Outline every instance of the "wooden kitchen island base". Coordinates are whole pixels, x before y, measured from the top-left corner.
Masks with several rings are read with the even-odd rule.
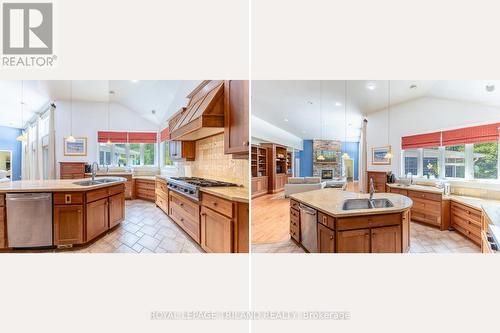
[[[0,195],[0,214],[2,215],[0,231],[0,249],[11,251],[8,245],[8,232],[5,212],[5,193],[26,193],[37,192],[52,193],[53,247],[67,247],[88,245],[113,228],[119,225],[125,218],[125,179],[115,182],[93,186],[71,186],[73,181],[63,180],[59,181],[60,188],[55,183],[49,183],[44,189],[41,183],[36,187],[19,189],[4,190]]]

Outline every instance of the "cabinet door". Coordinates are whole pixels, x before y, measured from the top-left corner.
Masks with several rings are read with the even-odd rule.
[[[371,231],[371,253],[401,253],[402,246],[401,243],[401,226],[392,226],[388,227],[373,228]]]
[[[370,253],[370,233],[369,229],[358,229],[360,230],[355,230],[341,231],[337,232],[337,253]]]
[[[227,80],[224,85],[224,136],[225,154],[248,154],[249,148],[249,133],[248,129],[249,113],[249,83],[245,80]]]
[[[319,223],[317,224],[318,230],[317,232],[318,236],[318,252],[321,253],[334,253],[335,251],[335,235],[334,231]]]
[[[109,228],[112,228],[120,223],[124,220],[125,216],[125,200],[124,195],[125,194],[122,193],[109,197]]]
[[[202,207],[201,214],[201,246],[206,252],[221,253],[232,253],[232,220],[206,207]]]
[[[0,207],[0,249],[6,247],[6,241],[5,243],[6,238],[5,225],[5,207]]]
[[[86,241],[89,241],[98,236],[107,230],[108,230],[108,197],[100,200],[90,203],[86,205]]]
[[[59,245],[80,244],[84,242],[83,237],[83,206],[79,205],[64,205],[59,206],[57,204],[54,208],[54,231],[53,229],[54,244]]]

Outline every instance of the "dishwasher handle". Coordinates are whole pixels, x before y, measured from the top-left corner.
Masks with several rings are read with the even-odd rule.
[[[299,204],[299,208],[302,213],[302,210],[305,214],[306,213],[310,215],[314,215],[314,217],[317,213],[316,210],[313,209],[307,206],[305,206],[301,204]]]

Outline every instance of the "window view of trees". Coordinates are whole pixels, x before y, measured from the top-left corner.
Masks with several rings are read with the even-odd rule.
[[[458,145],[456,146],[449,146],[445,147],[445,177],[460,178],[465,178],[465,145]]]
[[[99,165],[110,165],[123,167],[126,166],[151,166],[156,165],[156,144],[150,144],[137,143],[133,144],[124,144],[120,143],[114,144],[101,144],[99,146]]]
[[[409,150],[404,151],[404,173],[406,176],[409,172],[413,175],[417,175],[418,173],[418,150],[416,149],[411,149]]]
[[[490,142],[488,143],[482,143],[474,144],[473,148],[474,178],[481,179],[498,179],[498,142]]]
[[[164,164],[164,166],[174,165],[170,157],[169,146],[169,141],[164,141],[163,144],[163,154],[164,160],[163,158]]]
[[[147,165],[150,166],[155,164],[155,144],[144,144],[144,161],[143,165]]]
[[[434,147],[436,148],[427,148],[423,149],[423,175],[426,176],[430,176],[439,177],[439,164],[438,166],[439,152],[438,147]]]

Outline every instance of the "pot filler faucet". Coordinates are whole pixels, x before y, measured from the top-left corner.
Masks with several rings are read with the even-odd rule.
[[[99,169],[98,163],[97,162],[93,162],[92,167],[92,181],[96,180],[95,179],[96,173]]]

